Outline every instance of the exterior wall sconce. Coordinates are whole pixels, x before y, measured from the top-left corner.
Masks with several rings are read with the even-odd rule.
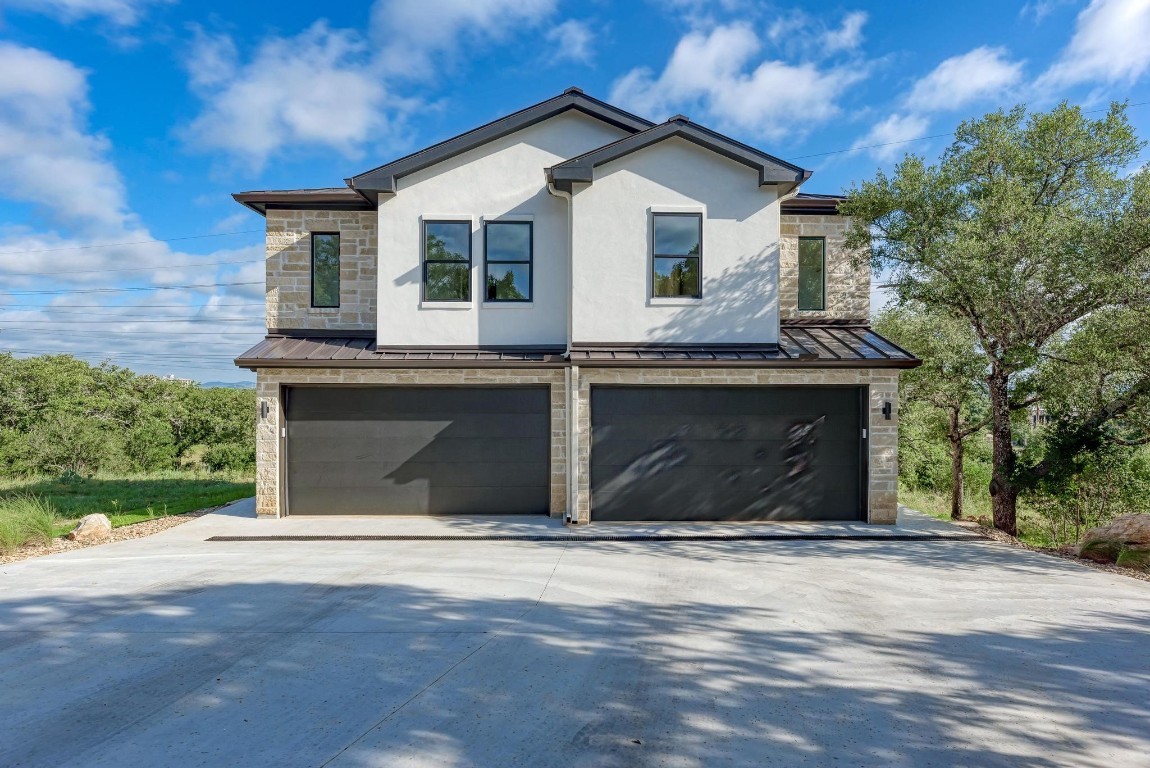
[[[882,413],[885,420],[892,420],[892,403],[889,401],[885,401],[882,408]]]
[[[267,419],[269,412],[269,406],[267,400],[261,400],[260,405],[260,415],[261,419]]]

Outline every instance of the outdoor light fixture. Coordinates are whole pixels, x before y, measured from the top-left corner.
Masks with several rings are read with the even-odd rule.
[[[260,417],[266,419],[269,413],[269,406],[266,400],[260,402]]]
[[[892,416],[892,403],[889,401],[885,401],[882,408],[882,413],[885,420],[891,420]]]

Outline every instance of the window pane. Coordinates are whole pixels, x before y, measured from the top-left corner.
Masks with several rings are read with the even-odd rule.
[[[699,254],[700,242],[701,217],[696,215],[677,215],[655,214],[653,219],[654,233],[654,253],[660,255],[678,255],[683,256]]]
[[[524,264],[488,264],[488,270],[486,300],[500,300],[523,301],[530,300],[530,265]]]
[[[425,259],[430,260],[444,260],[469,261],[471,230],[471,224],[467,222],[426,222],[425,227]]]
[[[426,274],[425,299],[432,301],[440,300],[444,301],[463,300],[470,300],[470,288],[469,284],[470,270],[468,264],[448,263],[426,263]]]
[[[312,307],[339,307],[340,274],[339,234],[312,234]]]
[[[799,238],[799,285],[798,308],[802,310],[822,310],[826,307],[824,303],[825,269],[825,241],[821,238]]]
[[[659,297],[688,296],[695,297],[700,296],[699,285],[699,258],[675,258],[655,257],[654,262],[654,296]]]
[[[531,258],[531,224],[527,222],[494,222],[486,225],[486,255],[488,260],[499,261],[529,262]]]

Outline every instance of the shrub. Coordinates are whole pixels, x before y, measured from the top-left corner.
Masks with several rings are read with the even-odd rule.
[[[55,529],[59,522],[59,517],[51,503],[47,499],[31,494],[19,494],[0,501],[0,545],[8,551],[29,542],[49,546],[55,536]]]
[[[124,445],[124,450],[134,469],[145,472],[169,469],[173,467],[176,461],[176,447],[171,430],[167,423],[157,420],[150,420],[137,424],[128,432]]]
[[[215,472],[228,470],[235,471],[251,471],[255,466],[255,450],[254,445],[246,445],[234,443],[225,443],[211,446],[204,452],[202,461],[208,469]]]

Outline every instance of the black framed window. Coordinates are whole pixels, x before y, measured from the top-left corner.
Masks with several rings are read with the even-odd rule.
[[[311,306],[317,308],[336,308],[340,306],[340,235],[336,233],[327,233],[313,232],[311,236]]]
[[[798,309],[821,311],[825,309],[825,237],[799,237],[798,290]]]
[[[467,221],[423,221],[424,260],[423,267],[424,301],[471,301],[470,279],[471,271],[471,223]]]
[[[491,302],[528,302],[532,300],[533,238],[533,227],[531,222],[519,221],[493,221],[485,224],[485,300]]]
[[[652,241],[653,297],[680,297],[701,298],[701,241],[702,215],[697,213],[654,213],[652,217]]]

